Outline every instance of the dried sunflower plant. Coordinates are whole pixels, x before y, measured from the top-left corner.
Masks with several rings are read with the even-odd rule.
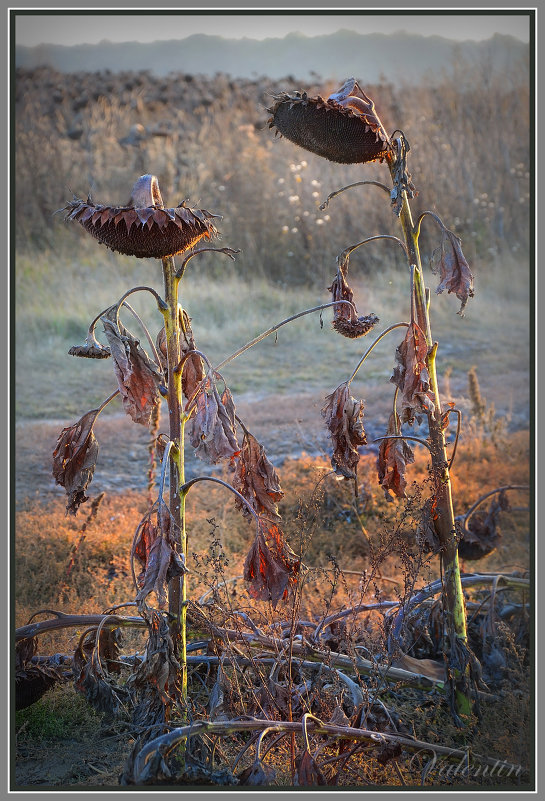
[[[359,181],[332,193],[321,208],[342,191],[361,186],[373,186],[385,193],[402,230],[402,238],[388,235],[371,236],[343,251],[337,259],[337,273],[330,289],[333,299],[349,300],[351,305],[335,308],[334,328],[345,337],[355,338],[365,335],[379,321],[375,315],[359,317],[353,305],[353,293],[347,281],[350,256],[355,249],[378,239],[389,240],[401,247],[406,257],[410,281],[410,320],[392,325],[381,333],[365,353],[350,377],[329,396],[323,412],[334,446],[332,465],[339,476],[354,480],[360,456],[358,448],[367,443],[363,422],[363,403],[350,395],[351,383],[376,344],[389,333],[400,328],[405,329],[405,336],[395,351],[395,366],[391,380],[395,387],[387,432],[380,440],[378,460],[378,479],[388,499],[406,497],[406,467],[415,460],[409,441],[421,442],[430,452],[432,495],[424,509],[421,532],[429,547],[440,554],[443,592],[443,610],[447,634],[444,654],[455,716],[471,714],[470,679],[478,670],[468,643],[465,608],[458,556],[459,534],[454,516],[450,476],[454,452],[449,459],[445,434],[452,416],[461,414],[452,405],[446,410],[442,410],[436,368],[438,343],[433,340],[430,322],[430,293],[425,284],[419,248],[419,236],[423,220],[432,219],[439,227],[440,243],[435,254],[435,272],[440,271],[440,282],[435,292],[455,293],[460,302],[460,316],[473,294],[473,277],[462,251],[460,239],[432,211],[424,211],[414,223],[409,202],[417,193],[407,166],[409,144],[401,129],[388,136],[373,103],[352,77],[326,100],[321,97],[310,97],[304,92],[284,93],[274,98],[269,125],[280,134],[304,148],[336,163],[363,164],[379,160],[389,169],[390,185],[377,181]],[[425,418],[428,435],[426,439],[407,433],[403,426],[412,426]]]
[[[151,428],[161,467],[157,490],[134,534],[131,557],[134,597],[95,616],[57,613],[50,620],[30,622],[16,631],[17,676],[27,685],[41,675],[41,693],[59,677],[59,664],[36,660],[37,636],[62,627],[84,628],[71,664],[77,686],[100,711],[130,710],[135,742],[120,781],[128,785],[200,783],[262,785],[285,784],[289,774],[294,785],[346,784],[348,760],[371,758],[399,773],[397,758],[424,752],[458,763],[468,752],[418,740],[380,698],[389,681],[448,697],[456,724],[469,715],[480,668],[468,644],[463,588],[458,559],[460,532],[477,538],[476,520],[491,540],[497,516],[507,503],[504,493],[486,519],[474,512],[484,497],[461,519],[454,518],[450,474],[454,453],[448,456],[445,434],[456,408],[441,409],[436,364],[438,346],[430,333],[430,293],[425,286],[418,244],[422,221],[432,218],[441,231],[436,264],[441,276],[437,292],[455,293],[463,309],[473,293],[473,279],[458,239],[433,212],[424,212],[414,223],[409,202],[416,192],[407,168],[408,141],[400,130],[388,136],[371,101],[352,78],[326,100],[299,92],[278,94],[270,111],[270,126],[299,146],[337,163],[360,164],[378,160],[388,167],[392,185],[363,180],[334,192],[324,203],[350,187],[372,185],[385,193],[402,228],[402,237],[374,235],[344,250],[338,258],[330,301],[297,314],[265,331],[214,367],[196,345],[188,314],[179,297],[188,261],[208,250],[234,258],[238,250],[195,246],[216,236],[215,214],[185,205],[165,208],[156,177],[144,174],[136,182],[127,206],[103,205],[75,198],[65,205],[66,219],[80,223],[100,243],[129,256],[161,259],[164,286],[162,295],[150,286],[133,287],[91,322],[85,342],[69,351],[78,358],[111,359],[118,387],[103,403],[60,433],[53,456],[53,476],[66,492],[68,513],[77,514],[94,474],[99,446],[93,428],[99,413],[118,395],[132,421]],[[237,416],[233,398],[218,370],[284,325],[304,315],[333,308],[333,328],[344,337],[358,338],[370,333],[379,321],[375,314],[358,315],[348,277],[350,255],[358,246],[383,238],[402,248],[408,263],[411,319],[391,325],[374,340],[349,377],[328,396],[322,413],[333,443],[332,469],[342,478],[356,483],[361,446],[367,445],[362,402],[351,395],[351,383],[377,343],[392,331],[405,330],[395,354],[393,405],[387,432],[380,440],[377,477],[388,498],[406,496],[406,466],[413,461],[412,439],[429,451],[431,496],[424,509],[419,530],[429,549],[440,555],[441,577],[402,602],[380,601],[322,615],[320,621],[299,619],[302,586],[312,572],[283,536],[278,505],[284,495],[277,474],[264,449]],[[228,576],[198,600],[191,598],[186,500],[191,489],[201,482],[215,482],[233,494],[235,505],[253,526],[254,536],[244,564],[244,578],[251,598],[275,606],[290,597],[291,620],[269,624],[259,608],[234,609],[225,588]],[[368,612],[388,617],[388,646],[401,643],[413,611],[440,594],[446,671],[427,673],[410,657],[397,665],[362,650],[347,634],[346,617]],[[207,474],[186,480],[185,455],[187,440],[202,461],[232,466],[232,482]],[[162,318],[162,327],[154,337],[127,300],[136,292],[150,294]],[[144,654],[122,655],[118,633],[129,626],[142,630],[147,638]],[[468,583],[491,584],[526,589],[527,579],[488,574]],[[119,318],[131,313],[149,346],[148,352]],[[159,434],[158,413],[163,398],[168,410],[168,433]],[[421,417],[427,426],[426,439],[405,432]],[[225,569],[216,539],[211,545],[210,562]],[[471,753],[479,765],[496,765],[497,760]],[[282,778],[264,758],[269,752],[281,766]],[[103,325],[104,345],[94,334],[99,321]],[[134,606],[139,614],[120,614],[120,608]],[[218,743],[229,737],[225,752]]]

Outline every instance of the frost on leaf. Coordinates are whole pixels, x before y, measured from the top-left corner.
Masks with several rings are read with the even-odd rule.
[[[143,603],[149,594],[154,591],[160,608],[164,607],[167,600],[166,587],[172,579],[186,572],[186,568],[168,532],[162,534],[151,521],[150,516],[146,515],[139,525],[136,534],[133,546],[133,554],[143,568],[136,579],[138,591],[136,600],[139,604]]]
[[[235,421],[235,406],[229,390],[226,386],[220,397],[211,374],[209,378],[197,395],[195,403],[196,407],[189,434],[191,444],[195,449],[195,455],[202,460],[215,465],[222,459],[233,459],[241,450],[236,438]]]
[[[446,290],[449,293],[455,293],[457,298],[461,301],[461,306],[458,312],[462,317],[469,298],[474,297],[473,276],[461,248],[461,239],[448,229],[444,228],[441,244],[434,252],[432,262],[433,272],[440,272],[440,282],[436,290],[437,295]]]
[[[342,335],[349,338],[357,338],[365,335],[378,323],[379,318],[373,314],[358,317],[356,308],[353,299],[353,291],[349,285],[346,278],[348,259],[346,259],[343,266],[339,265],[335,279],[328,290],[332,295],[332,301],[347,301],[353,305],[351,307],[346,303],[338,303],[334,308],[333,328]]]
[[[400,391],[401,401],[401,421],[412,425],[415,418],[423,412],[433,413],[435,407],[430,390],[429,375],[426,363],[428,349],[424,334],[416,323],[412,322],[408,327],[405,339],[396,350],[396,366],[390,381],[396,385]]]
[[[383,489],[387,500],[393,500],[390,492],[401,498],[405,497],[406,482],[405,475],[406,465],[414,462],[414,453],[405,440],[394,437],[400,434],[400,420],[398,415],[392,411],[389,420],[387,433],[393,437],[382,440],[380,444],[377,464],[379,484]]]
[[[334,451],[330,462],[336,473],[348,479],[356,479],[356,471],[360,456],[358,447],[367,444],[366,436],[363,424],[363,401],[358,401],[350,395],[348,381],[338,387],[332,394],[326,397],[326,404],[322,410],[322,415],[330,432],[330,437],[333,443]]]
[[[113,307],[101,318],[109,345],[114,364],[114,370],[122,399],[124,409],[134,422],[149,426],[151,422],[154,409],[159,405],[160,401],[158,386],[160,382],[160,376],[156,368],[144,350],[140,347],[139,343],[122,324],[117,321],[117,307]]]
[[[264,447],[255,438],[251,433],[246,431],[244,437],[241,450],[237,461],[233,483],[234,488],[245,498],[258,515],[263,514],[270,519],[279,519],[277,503],[283,498],[284,493],[280,485],[278,476],[274,467],[267,457]],[[238,498],[234,503],[246,517],[250,515],[248,508]]]
[[[56,483],[64,487],[68,498],[67,511],[75,515],[80,505],[88,499],[84,492],[92,479],[95,468],[99,450],[99,446],[92,429],[99,410],[93,410],[86,413],[77,423],[62,430],[58,438],[53,455],[53,473]]]
[[[263,520],[244,563],[244,579],[249,585],[248,590],[251,596],[257,600],[268,601],[275,607],[279,600],[287,598],[289,584],[295,580],[300,567],[300,563],[297,557],[289,547],[285,541],[282,531],[275,523],[268,528]]]

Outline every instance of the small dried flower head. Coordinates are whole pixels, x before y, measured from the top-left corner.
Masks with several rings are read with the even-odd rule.
[[[91,330],[87,337],[85,344],[72,346],[68,352],[71,355],[82,358],[99,359],[109,358],[111,355],[110,349],[100,344]]]
[[[390,140],[376,112],[373,101],[367,97],[354,79],[350,77],[340,89],[326,100],[320,96],[309,98],[306,92],[282,93],[274,97],[275,103],[268,111],[272,114],[268,124],[292,142],[331,161],[339,163],[364,163],[376,160],[383,160],[390,148]]]
[[[184,202],[174,208],[164,208],[156,176],[146,175],[140,177],[134,186],[128,206],[113,206],[93,203],[90,197],[85,201],[75,198],[63,207],[67,211],[66,220],[76,220],[98,241],[115,251],[140,258],[164,258],[188,250],[203,238],[209,239],[218,233],[212,221],[217,216],[205,210],[189,208]]]

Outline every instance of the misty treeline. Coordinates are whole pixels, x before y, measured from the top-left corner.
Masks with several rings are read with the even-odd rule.
[[[337,89],[337,82],[317,80],[312,86],[289,76],[282,81],[233,79],[221,73],[213,77],[173,74],[165,78],[148,73],[61,73],[44,68],[16,71],[14,92],[16,171],[15,217],[17,249],[54,249],[58,253],[77,247],[85,254],[89,246],[83,233],[63,225],[62,215],[52,216],[74,194],[85,199],[90,191],[96,202],[127,204],[126,189],[143,172],[158,176],[165,203],[173,207],[183,200],[224,216],[219,225],[224,242],[243,250],[236,267],[240,274],[266,276],[278,282],[292,281],[321,284],[331,276],[337,254],[350,242],[357,243],[372,231],[393,232],[396,224],[381,191],[373,187],[358,187],[340,195],[323,211],[320,206],[330,192],[361,179],[388,181],[385,165],[349,166],[329,163],[287,142],[276,141],[268,130],[269,108],[276,92],[298,90],[326,96]],[[492,72],[485,63],[476,68],[458,67],[454,75],[435,86],[393,84],[390,80],[367,86],[364,75],[354,75],[374,102],[388,133],[402,126],[409,143],[419,142],[409,157],[409,169],[419,194],[412,207],[416,216],[426,209],[438,210],[446,225],[462,238],[466,258],[483,266],[495,263],[507,252],[523,257],[529,245],[530,97],[527,64],[506,75]],[[361,271],[369,273],[403,258],[399,249],[379,241],[357,253]],[[423,258],[430,257],[438,235],[430,223],[420,239]]]

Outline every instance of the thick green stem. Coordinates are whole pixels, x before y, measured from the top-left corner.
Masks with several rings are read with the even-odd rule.
[[[465,646],[467,638],[465,606],[461,582],[450,478],[445,440],[442,425],[442,415],[436,368],[436,357],[437,345],[432,338],[429,313],[429,304],[425,286],[418,244],[418,233],[413,222],[407,195],[403,192],[400,219],[405,238],[411,271],[416,322],[425,335],[428,351],[427,363],[431,390],[433,394],[435,407],[434,412],[428,415],[429,435],[435,494],[436,516],[434,523],[441,548],[441,555],[444,572],[445,608],[448,629],[454,636],[448,639],[454,645],[457,637]],[[458,676],[456,695],[456,708],[458,713],[470,714],[471,706],[467,692],[466,675]],[[454,666],[460,661],[451,650],[449,661]],[[394,165],[392,160],[389,166],[394,179]]]
[[[169,417],[169,440],[173,443],[170,462],[170,486],[169,493],[170,531],[184,560],[187,561],[187,545],[185,525],[185,495],[180,493],[180,486],[185,482],[183,454],[184,450],[182,412],[182,391],[181,372],[177,368],[180,361],[180,317],[178,303],[178,281],[173,257],[167,257],[162,260],[166,308],[163,313],[165,325],[168,375],[168,393],[167,398]],[[171,580],[168,589],[169,613],[171,617],[171,632],[177,655],[181,668],[181,691],[185,714],[187,695],[187,654],[186,621],[187,579],[186,573]]]

